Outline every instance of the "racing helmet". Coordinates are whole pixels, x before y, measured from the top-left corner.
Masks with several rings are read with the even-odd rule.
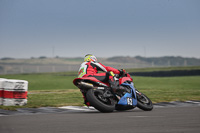
[[[97,58],[93,55],[92,54],[89,54],[85,55],[84,61],[87,62],[94,61],[92,62],[97,62]]]

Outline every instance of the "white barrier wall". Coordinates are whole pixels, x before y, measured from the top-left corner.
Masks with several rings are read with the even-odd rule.
[[[22,106],[27,104],[27,99],[28,85],[28,81],[23,80],[7,79],[0,79],[0,104],[6,106],[15,106],[17,105]]]
[[[0,88],[0,105],[3,105],[3,90],[4,89]]]
[[[6,79],[2,78],[0,78],[0,105],[3,105],[3,92],[4,88],[3,90],[3,84]]]

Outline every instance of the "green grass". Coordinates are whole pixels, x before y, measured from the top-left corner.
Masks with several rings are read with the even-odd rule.
[[[140,76],[133,78],[136,88],[147,95],[154,103],[159,102],[179,101],[196,100],[200,100],[200,76],[194,76],[174,77],[164,77],[160,78],[150,77],[138,77]]]
[[[79,90],[75,90],[69,89],[70,90],[63,91],[59,91],[51,93],[41,93],[30,94],[28,98],[29,102],[27,106],[28,107],[36,107],[40,106],[41,107],[52,106],[56,107],[60,106],[73,105],[81,105],[82,101],[82,95]]]
[[[54,107],[72,105],[83,105],[82,95],[77,87],[72,84],[73,80],[77,76],[70,76],[76,74],[76,72],[72,72],[68,73],[55,73],[33,74],[27,74],[5,75],[1,75],[0,78],[17,79],[27,80],[29,82],[28,95],[28,104],[22,107],[32,107],[30,108],[42,107],[52,106]],[[144,77],[136,76],[132,78],[137,89],[145,94],[155,103],[160,102],[179,101],[196,100],[200,100],[200,76],[194,76],[172,77]],[[18,106],[10,107],[0,106],[0,109],[9,109],[13,110],[17,108],[22,108]]]
[[[76,76],[68,76],[72,74],[70,73],[48,73],[44,74],[25,74],[7,75],[2,75],[1,78],[16,79],[27,80],[29,83],[28,87],[29,91],[38,90],[52,90],[50,91],[57,90],[75,89],[77,88],[72,84],[74,78],[76,78]]]

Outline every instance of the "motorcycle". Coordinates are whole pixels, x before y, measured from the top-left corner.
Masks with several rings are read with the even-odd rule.
[[[114,110],[121,111],[126,110],[133,109],[137,107],[145,111],[150,111],[153,109],[153,105],[151,100],[144,94],[135,89],[134,85],[133,80],[130,75],[127,73],[123,75],[118,75],[115,77],[117,82],[117,85],[122,88],[123,91],[114,91],[110,88],[108,83],[104,83],[100,81],[93,77],[89,77],[75,78],[73,81],[74,85],[78,87],[86,99],[90,104],[92,106],[99,111],[104,113],[113,112]]]

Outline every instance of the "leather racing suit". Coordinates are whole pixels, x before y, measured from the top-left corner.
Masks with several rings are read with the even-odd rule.
[[[120,74],[120,71],[117,69],[113,68],[109,66],[106,66],[98,62],[94,62],[90,61],[91,62],[83,62],[80,67],[78,75],[79,78],[83,77],[87,77],[90,76],[94,77],[103,82],[104,82],[104,78],[105,80],[106,73],[98,73],[98,71],[108,72],[112,71],[115,74]]]

